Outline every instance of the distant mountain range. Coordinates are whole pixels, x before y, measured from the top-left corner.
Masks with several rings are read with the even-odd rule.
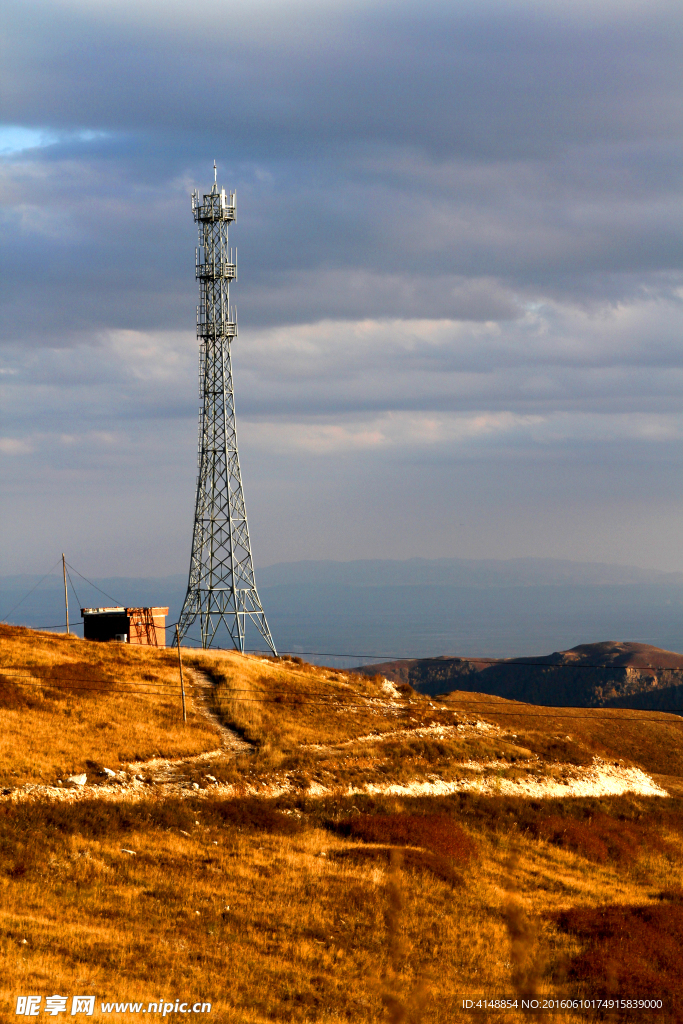
[[[683,587],[683,573],[643,569],[639,567],[543,558],[528,557],[508,560],[449,558],[432,559],[417,558],[401,561],[396,560],[320,561],[302,561],[276,564],[258,571],[259,582],[267,586],[287,585],[364,586],[374,587],[449,586],[487,588],[572,585],[587,586],[661,585]]]
[[[431,658],[442,655],[497,657],[535,656],[616,637],[672,650],[683,649],[683,573],[669,573],[626,566],[531,558],[507,560],[429,559],[416,558],[407,560],[309,561],[283,563],[256,570],[259,591],[278,649],[339,667],[404,658]],[[177,620],[188,583],[185,573],[156,578],[102,577],[92,579],[98,590],[72,572],[76,593],[70,592],[70,619],[80,623],[79,607],[111,604],[169,606],[169,624]],[[65,621],[61,573],[55,573],[33,590],[41,576],[0,577],[0,619],[35,627],[58,626]],[[258,636],[251,635],[248,646],[258,648]]]
[[[493,661],[480,659],[448,658],[403,660],[368,666],[358,670],[368,675],[381,674],[399,684],[407,684],[420,693],[435,696],[457,690],[484,693],[535,705],[572,707],[631,707],[683,711],[683,655],[640,643],[609,641],[582,645],[542,657],[504,659]]]

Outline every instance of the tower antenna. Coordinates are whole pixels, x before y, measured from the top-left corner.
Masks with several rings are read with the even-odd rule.
[[[273,654],[277,653],[256,588],[237,444],[233,381],[231,365],[231,341],[238,336],[235,314],[229,303],[229,284],[236,276],[236,259],[228,246],[228,225],[235,220],[235,192],[218,191],[216,165],[214,160],[214,184],[210,194],[204,194],[201,204],[196,189],[192,195],[192,208],[199,235],[199,246],[196,251],[196,277],[199,282],[199,304],[197,308],[197,337],[199,345],[199,393],[200,397],[197,489],[190,570],[187,591],[179,621],[176,642],[180,642],[198,617],[202,647],[211,647],[221,624],[227,628],[234,648],[244,653],[246,622],[250,619]]]

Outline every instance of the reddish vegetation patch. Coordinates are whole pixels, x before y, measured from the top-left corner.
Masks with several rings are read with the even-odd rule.
[[[349,822],[344,830],[348,836],[367,842],[395,846],[410,846],[419,847],[461,863],[467,862],[477,850],[473,841],[463,829],[447,815],[413,815],[402,813],[381,815],[371,815],[363,814]]]
[[[630,862],[637,858],[643,847],[665,853],[669,848],[658,833],[651,827],[618,820],[599,812],[592,818],[581,820],[556,815],[542,818],[528,827],[532,834],[562,848],[569,849],[595,862],[602,863],[610,860],[621,863]]]
[[[202,825],[249,832],[289,835],[299,834],[304,827],[298,815],[277,810],[269,802],[256,799],[209,800],[169,799],[163,801],[149,800],[111,802],[100,800],[85,800],[74,803],[0,803],[0,869],[21,841],[41,852],[42,836],[76,835],[94,838],[154,829],[179,829],[193,834],[197,818],[201,816]]]
[[[609,997],[625,993],[634,998],[663,998],[664,1004],[683,1006],[683,973],[681,969],[681,950],[683,946],[683,904],[667,901],[655,906],[609,905],[593,908],[576,908],[560,914],[557,920],[561,929],[575,935],[586,943],[585,950],[571,961],[569,978],[586,983],[594,997]]]

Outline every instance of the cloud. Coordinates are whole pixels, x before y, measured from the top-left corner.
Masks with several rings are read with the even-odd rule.
[[[678,339],[681,323],[680,301],[645,297],[639,302],[592,310],[549,302],[533,306],[513,321],[394,320],[332,321],[242,333],[235,347],[236,376],[242,390],[240,407],[255,417],[276,409],[281,416],[335,411],[338,415],[366,410],[442,410],[510,411],[525,415],[573,409],[584,412],[677,412],[683,373],[683,353]]]
[[[397,183],[387,160],[384,182],[363,180],[358,168],[339,168],[311,193],[311,176],[329,169],[304,163],[296,189],[280,174],[275,185],[258,179],[253,167],[241,169],[247,180],[238,195],[238,221],[230,236],[238,245],[239,281],[233,290],[243,327],[367,318],[508,321],[521,317],[530,304],[551,300],[599,310],[646,296],[675,302],[681,286],[681,253],[676,241],[683,226],[679,194],[670,181],[644,182],[642,191],[631,197],[608,192],[602,179],[591,196],[586,181],[577,196],[578,166],[565,184],[556,178],[569,173],[571,162],[522,168],[498,164],[484,169],[473,195],[473,167],[450,168],[451,190],[440,184],[430,191],[415,179],[428,176],[424,161],[419,161],[414,176]],[[91,142],[76,159],[6,164],[0,180],[0,239],[6,271],[1,315],[4,339],[35,345],[76,345],[104,330],[192,330],[196,295],[192,261],[196,236],[188,201],[190,181],[180,173],[160,183],[135,181],[136,153],[102,153],[102,143]],[[36,295],[32,270],[39,260],[41,287]],[[587,153],[584,172],[599,176]],[[625,162],[617,176],[631,175]],[[402,212],[411,209],[409,226]]]
[[[407,447],[429,438],[428,423],[441,424],[432,438],[441,442],[468,440],[478,435],[472,424],[496,424],[495,432],[516,439],[518,424],[525,424],[523,435],[535,441],[541,436],[526,428],[539,422],[547,425],[542,442],[564,444],[570,437],[597,444],[614,438],[671,439],[670,419],[678,414],[683,373],[683,353],[679,344],[680,300],[645,297],[641,301],[595,311],[556,303],[534,304],[512,321],[368,319],[357,321],[334,321],[242,331],[233,345],[233,368],[240,422],[249,421],[257,438],[259,424],[282,431],[281,444],[340,450],[350,447],[381,449],[397,436]],[[147,430],[156,422],[185,424],[188,437],[194,432],[197,410],[197,342],[190,332],[111,331],[99,333],[91,344],[41,351],[15,348],[3,379],[4,406],[16,424],[35,430],[34,408],[40,404],[40,424],[60,435],[65,418],[82,432],[93,428]],[[415,424],[401,434],[398,423]],[[608,421],[622,426],[605,428]]]
[[[588,486],[597,465],[623,503],[637,474],[646,474],[648,493],[670,501],[678,459],[683,316],[682,93],[678,41],[683,13],[669,1],[556,4],[547,0],[465,3],[241,3],[231,5],[79,0],[10,0],[0,94],[0,243],[4,271],[0,289],[0,378],[6,443],[24,458],[11,460],[11,491],[20,505],[48,481],[54,502],[108,502],[123,522],[138,509],[177,508],[180,480],[191,518],[198,398],[191,188],[209,188],[215,156],[222,182],[237,189],[238,281],[231,291],[241,329],[233,351],[239,431],[258,494],[269,510],[287,502],[292,486],[312,503],[319,487],[348,514],[375,479],[393,494],[411,463],[425,497],[421,507],[435,545],[455,543],[445,523],[455,497],[438,474],[465,460],[471,493],[480,495],[481,546],[508,535],[497,517],[509,505],[510,467],[526,462],[541,524],[547,495],[536,487],[533,467],[543,465],[544,486],[559,495],[573,465],[589,520],[599,488]],[[281,530],[274,513],[263,542],[275,553]],[[520,499],[515,553],[524,554],[525,513]],[[127,551],[124,528],[113,525],[110,550]],[[378,495],[366,521],[383,523],[384,503]],[[301,555],[318,508],[301,521]]]
[[[390,449],[410,450],[436,446],[465,448],[469,443],[504,437],[509,441],[511,436],[524,432],[541,424],[541,417],[520,417],[510,413],[467,415],[401,414],[388,414],[370,419],[359,419],[352,423],[269,421],[249,422],[243,433],[251,448],[286,453],[301,451],[315,455],[376,449],[386,452]]]
[[[252,451],[273,454],[328,456],[332,454],[375,451],[385,458],[403,458],[425,451],[449,460],[456,458],[499,459],[505,450],[507,457],[528,456],[543,447],[563,460],[571,446],[613,447],[626,444],[667,445],[683,440],[683,415],[628,413],[556,413],[548,415],[520,415],[509,412],[453,413],[418,413],[398,412],[369,417],[327,421],[321,419],[251,420],[242,425],[241,434]]]
[[[156,5],[13,3],[9,5],[9,35],[4,88],[6,116],[19,124],[32,122],[141,131],[153,125],[169,133],[198,133],[207,123],[230,135],[231,144],[273,154],[313,152],[329,144],[410,144],[436,153],[505,158],[546,154],[570,143],[672,135],[680,128],[676,34],[681,12],[669,3],[626,5],[608,18],[585,7],[535,4],[367,4],[363,5],[259,4],[225,9],[217,3],[201,5],[204,15],[176,7],[158,17]],[[210,67],[212,88],[205,88]]]
[[[0,453],[10,456],[19,456],[31,453],[34,449],[31,443],[28,439],[22,438],[0,437]]]

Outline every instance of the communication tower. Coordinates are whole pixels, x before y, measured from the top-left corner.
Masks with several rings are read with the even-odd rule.
[[[228,225],[235,220],[235,193],[218,190],[216,168],[214,161],[214,185],[200,202],[197,190],[192,193],[192,208],[199,235],[199,246],[196,251],[196,277],[199,282],[199,304],[197,308],[197,336],[199,347],[199,394],[200,398],[197,489],[192,548],[188,587],[179,622],[179,639],[183,638],[198,617],[202,647],[211,647],[221,623],[228,629],[234,648],[244,653],[246,622],[251,619],[271,652],[276,651],[256,587],[237,444],[233,382],[231,363],[231,342],[237,335],[236,315],[229,303],[229,283],[236,278],[236,254],[228,246]]]

